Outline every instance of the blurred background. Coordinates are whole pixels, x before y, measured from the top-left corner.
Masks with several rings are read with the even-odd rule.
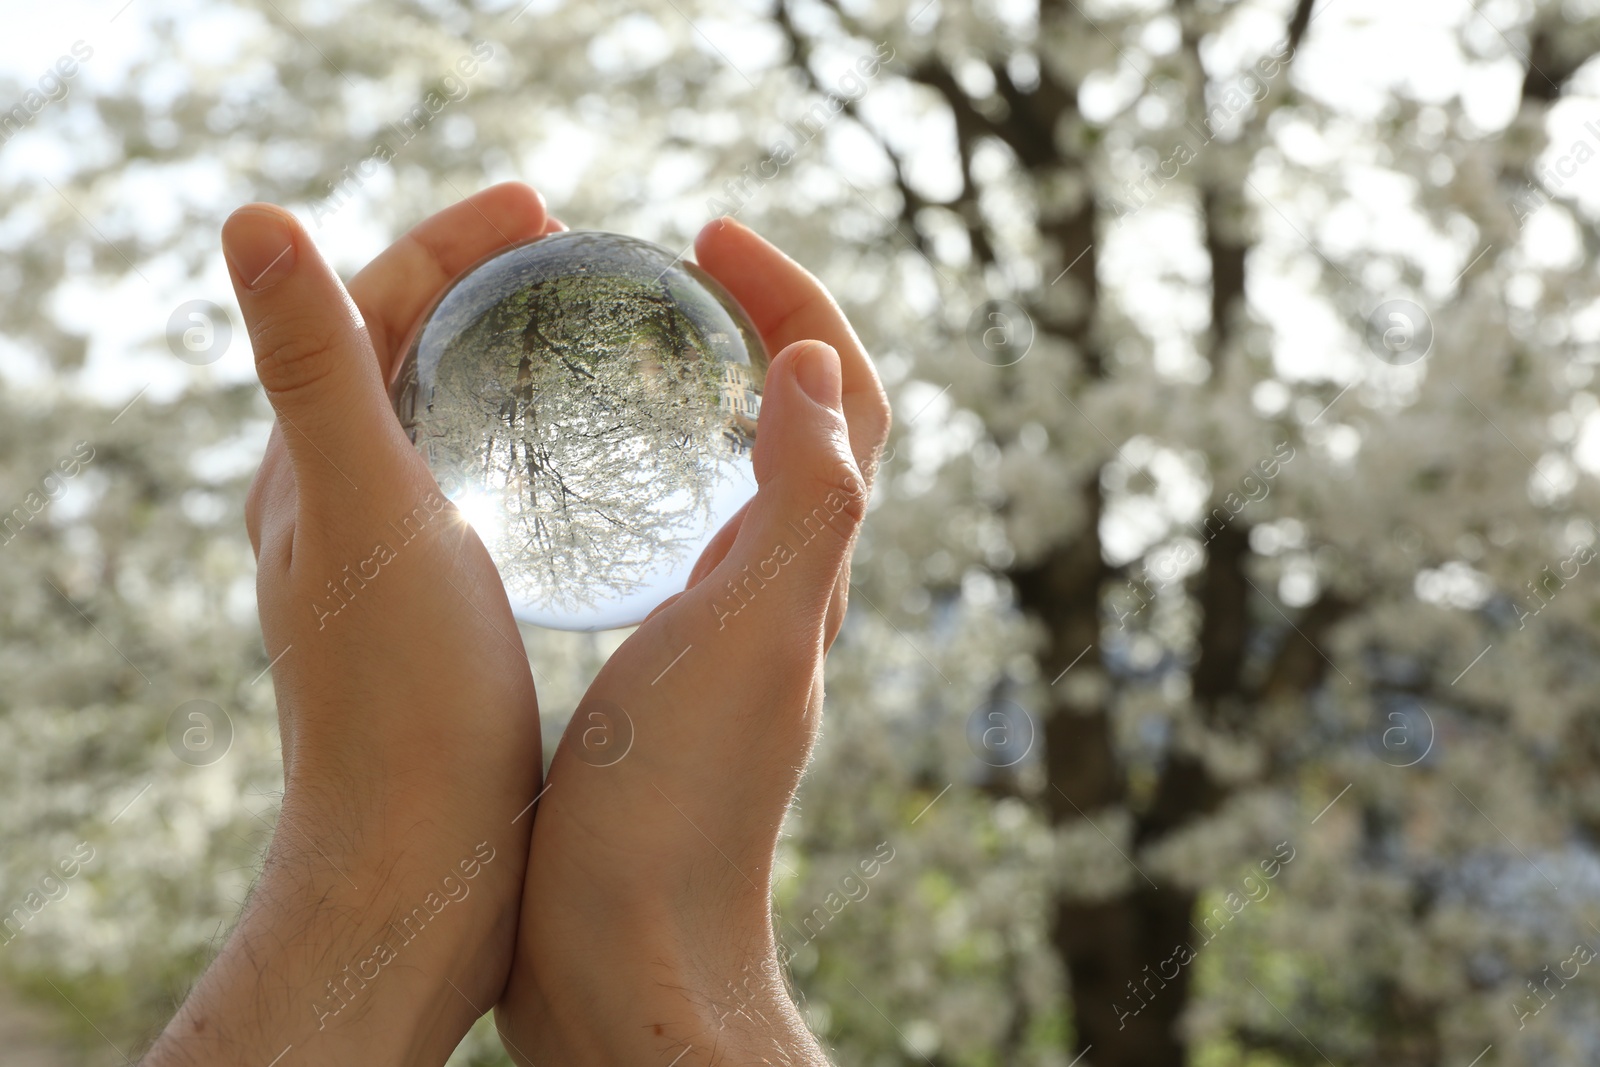
[[[1600,563],[1597,552],[1600,150],[1600,4],[1590,0],[873,0],[390,2],[65,0],[8,9],[0,56],[0,1058],[30,1067],[125,1063],[163,1024],[231,926],[270,837],[281,783],[272,686],[260,640],[241,501],[271,425],[217,245],[220,220],[250,199],[288,204],[347,275],[418,219],[500,179],[530,181],[568,225],[624,231],[681,249],[707,220],[731,213],[778,242],[837,292],[876,359],[897,412],[841,638],[831,657],[825,734],[782,844],[778,926],[806,1019],[841,1064],[1081,1067],[1578,1064],[1600,1059]],[[525,629],[552,746],[588,680],[623,637]],[[485,1019],[451,1063],[506,1064]]]

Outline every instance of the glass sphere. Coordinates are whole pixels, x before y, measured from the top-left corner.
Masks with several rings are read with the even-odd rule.
[[[684,585],[703,547],[756,490],[751,458],[769,355],[749,318],[717,281],[663,247],[626,236],[598,231],[570,231],[515,245],[477,264],[449,287],[415,334],[394,383],[395,411],[444,491],[473,526],[498,567],[518,619],[556,629],[597,630],[635,624]]]

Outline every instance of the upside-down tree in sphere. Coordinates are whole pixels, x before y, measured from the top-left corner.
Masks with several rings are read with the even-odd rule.
[[[1600,732],[1594,727],[1596,397],[1590,387],[1599,344],[1592,213],[1576,192],[1600,138],[1580,131],[1600,25],[1582,4],[1465,5],[1431,31],[1355,0],[1125,5],[799,2],[741,13],[680,2],[494,8],[250,5],[230,46],[200,49],[162,15],[136,79],[177,63],[191,74],[174,94],[75,96],[38,126],[106,145],[51,181],[98,226],[98,237],[27,167],[2,177],[8,236],[43,218],[59,241],[27,240],[26,269],[3,272],[5,333],[69,373],[82,345],[39,309],[73,277],[125,284],[127,266],[175,253],[199,277],[232,204],[262,197],[300,208],[343,269],[375,250],[362,222],[392,231],[494,179],[533,180],[567,223],[635,233],[678,248],[717,212],[734,212],[828,281],[878,360],[898,413],[857,564],[850,618],[830,663],[828,722],[780,857],[779,936],[810,1023],[845,1063],[1032,1064],[1534,1064],[1592,1059],[1597,1035],[1575,945],[1600,943],[1593,890]],[[55,520],[3,569],[28,610],[4,623],[31,663],[8,660],[4,720],[23,748],[120,796],[159,783],[102,841],[98,881],[65,914],[8,947],[9,966],[87,996],[128,1033],[159,1021],[249,880],[235,849],[201,848],[171,814],[201,787],[177,774],[159,734],[173,702],[130,687],[127,665],[83,630],[71,695],[25,673],[60,653],[34,638],[58,541],[92,565],[178,566],[134,504],[112,493]],[[234,790],[272,778],[270,725],[208,780],[206,833],[260,825]],[[528,631],[553,732],[606,645]],[[176,173],[200,159],[221,177],[160,227],[118,209],[150,173]],[[66,592],[114,636],[148,626],[147,582],[82,580]],[[235,619],[207,652],[164,647],[150,662],[220,678],[252,631]],[[7,789],[12,807],[75,826],[92,806],[30,778]],[[155,514],[178,514],[189,475],[161,466],[140,497]],[[378,166],[373,140],[420,105],[430,116]],[[118,431],[150,456],[163,423],[136,408]],[[1410,47],[1426,32],[1429,52],[1363,67],[1374,42]],[[195,389],[172,410],[221,411],[239,395]],[[118,907],[125,885],[163,906],[136,925]],[[478,40],[493,53],[468,82],[449,72]],[[187,290],[121,339],[155,336]],[[499,1063],[482,1033],[460,1058]],[[183,871],[151,863],[180,841]],[[48,633],[80,622],[57,602]],[[97,541],[72,532],[115,517]]]

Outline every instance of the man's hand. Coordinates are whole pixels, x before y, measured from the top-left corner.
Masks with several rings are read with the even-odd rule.
[[[708,546],[685,591],[657,610],[608,661],[575,713],[537,809],[516,962],[497,1022],[519,1063],[678,1065],[721,1063],[825,1064],[786,993],[770,924],[771,872],[779,829],[821,723],[824,657],[845,611],[850,554],[889,422],[889,406],[873,368],[844,316],[815,278],[750,231],[721,219],[701,233],[696,257],[747,309],[776,357],[767,376],[754,461],[759,493]]]
[[[283,1050],[281,1065],[442,1063],[474,1020],[500,996],[510,965],[530,829],[525,810],[536,794],[541,764],[537,708],[528,663],[496,569],[478,539],[446,501],[391,410],[386,384],[414,324],[448,283],[479,258],[507,244],[558,229],[531,188],[510,183],[489,189],[423,222],[359,273],[346,289],[290,214],[265,204],[242,207],[223,226],[224,250],[252,341],[259,376],[279,419],[247,504],[247,526],[258,557],[258,601],[279,704],[286,793],[264,869],[235,931],[145,1062],[265,1065]]]

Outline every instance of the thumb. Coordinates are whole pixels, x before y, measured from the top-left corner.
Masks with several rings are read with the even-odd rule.
[[[773,362],[767,374],[757,443],[753,459],[759,490],[750,504],[727,555],[706,578],[683,595],[704,602],[689,609],[717,632],[737,626],[764,637],[820,628],[865,510],[866,488],[851,449],[842,403],[842,375],[839,354],[823,342],[807,341],[788,346]]]
[[[393,435],[399,432],[366,330],[345,288],[293,215],[271,204],[250,204],[234,212],[222,226],[222,246],[252,343],[258,376],[278,416],[302,500],[328,495],[345,501],[351,491],[381,485],[387,458],[393,455]]]

